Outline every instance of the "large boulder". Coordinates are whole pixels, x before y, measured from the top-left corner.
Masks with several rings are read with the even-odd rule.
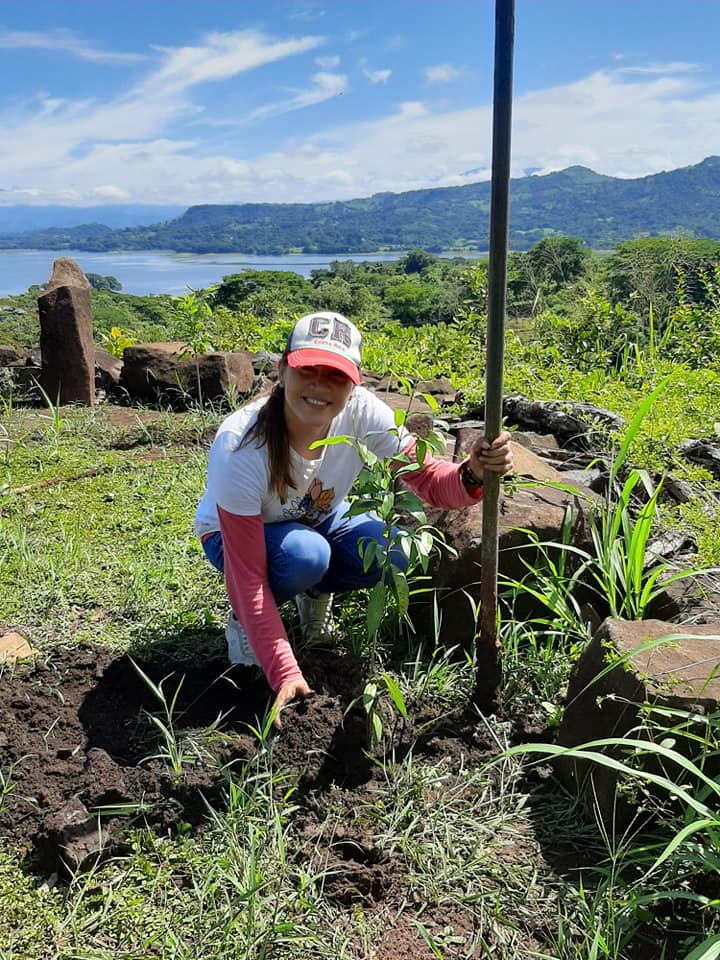
[[[95,403],[93,344],[90,287],[85,276],[75,262],[66,257],[54,261],[52,274],[43,294],[38,299],[40,326],[40,345],[42,356],[41,386],[51,402],[61,404],[78,403],[90,406]]]
[[[248,394],[253,388],[255,377],[251,356],[245,352],[218,352],[188,358],[186,344],[180,342],[137,344],[125,349],[120,383],[132,399],[148,402],[165,402],[177,409],[185,408],[189,403],[227,400],[234,401],[236,397]]]
[[[533,540],[545,543],[560,541],[567,510],[571,511],[571,543],[583,549],[591,547],[588,520],[589,504],[597,500],[597,495],[587,487],[575,483],[569,484],[561,472],[551,466],[530,450],[514,442],[515,484],[501,497],[498,518],[499,553],[498,558],[499,576],[521,579],[528,573],[524,562],[532,564],[534,555]],[[455,555],[444,553],[433,560],[429,571],[442,616],[440,641],[447,646],[463,645],[469,647],[477,630],[476,613],[480,598],[481,554],[483,519],[482,504],[466,509],[447,511],[430,509],[426,511],[429,522],[443,533],[446,543],[453,548]],[[454,460],[461,460],[482,432],[479,428],[461,427],[457,432]]]
[[[656,620],[634,622],[608,619],[598,629],[573,670],[568,687],[565,709],[559,732],[559,740],[562,746],[574,747],[605,738],[646,738],[649,734],[640,730],[642,704],[648,703],[689,715],[715,713],[720,705],[720,621],[708,624],[679,625]],[[620,828],[633,816],[634,808],[618,791],[618,771],[602,765],[570,759],[558,763],[559,776],[573,789],[579,790],[609,829]],[[655,715],[656,739],[664,740],[663,721],[670,729],[678,717]],[[690,742],[677,734],[673,739],[675,748],[682,751]],[[627,761],[627,754],[619,747],[605,752]],[[649,758],[643,760],[643,768],[658,772],[657,765]],[[706,757],[704,761],[719,769],[717,758]],[[668,769],[669,778],[676,778],[680,770]],[[705,772],[712,776],[713,772],[706,765]]]

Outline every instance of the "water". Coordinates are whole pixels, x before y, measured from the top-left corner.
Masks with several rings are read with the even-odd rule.
[[[292,271],[308,278],[312,270],[326,268],[332,260],[375,261],[392,261],[400,258],[404,253],[265,256],[235,254],[214,254],[198,255],[156,251],[93,253],[69,250],[62,251],[42,250],[0,250],[0,296],[24,293],[31,285],[46,283],[50,276],[53,261],[62,256],[74,259],[83,271],[116,277],[122,285],[122,292],[137,295],[167,294],[180,295],[189,288],[200,289],[220,281],[223,276],[247,269]]]

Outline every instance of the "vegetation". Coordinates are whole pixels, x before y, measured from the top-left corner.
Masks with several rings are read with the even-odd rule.
[[[604,259],[591,256],[577,239],[551,238],[512,258],[505,389],[530,398],[591,402],[624,416],[626,428],[606,441],[611,490],[595,518],[593,549],[579,557],[567,542],[541,544],[523,579],[505,583],[502,629],[506,718],[479,720],[453,756],[445,748],[473,687],[472,651],[426,649],[407,626],[405,598],[423,585],[394,578],[371,596],[346,598],[339,607],[344,655],[371,652],[377,668],[360,692],[375,741],[369,765],[377,774],[364,791],[333,780],[317,786],[304,767],[311,762],[295,740],[292,770],[277,760],[284,741],[302,726],[290,717],[277,741],[260,715],[247,733],[253,743],[246,764],[218,766],[225,790],[209,807],[203,831],[180,825],[159,834],[139,825],[115,856],[66,882],[44,883],[32,874],[32,852],[4,847],[0,859],[0,958],[29,960],[275,957],[359,958],[394,955],[386,931],[402,929],[427,956],[631,960],[647,957],[705,960],[718,956],[718,787],[710,765],[720,749],[717,716],[642,708],[637,731],[614,748],[623,786],[652,808],[653,820],[610,835],[585,816],[577,800],[554,783],[546,762],[562,750],[553,740],[569,671],[590,633],[575,589],[580,565],[595,596],[618,614],[641,617],[661,586],[677,576],[665,563],[643,564],[650,534],[676,530],[694,541],[696,566],[719,566],[717,481],[680,455],[685,438],[715,440],[720,399],[720,277],[716,247],[666,239],[622,247]],[[160,737],[142,765],[165,764],[171,783],[191,791],[191,775],[226,746],[222,718],[191,738],[182,727],[183,668],[222,651],[225,592],[189,529],[189,517],[202,488],[207,450],[202,439],[224,412],[199,408],[182,415],[139,409],[32,409],[6,390],[0,403],[0,623],[22,624],[46,658],[49,678],[57,649],[95,644],[133,655],[147,694],[142,718]],[[94,291],[96,338],[181,339],[191,348],[281,350],[294,316],[313,306],[343,309],[366,330],[365,367],[415,381],[447,377],[469,408],[482,400],[485,267],[414,251],[395,264],[336,263],[305,281],[290,274],[239,275],[175,301]],[[360,870],[357,841],[342,833],[352,827],[373,838],[364,865],[392,863],[399,908],[348,893],[347,903],[331,891],[342,862]],[[30,348],[38,342],[33,292],[2,304],[1,336]],[[370,463],[355,493],[376,502],[394,525],[393,489]],[[509,730],[530,718],[544,722],[546,743],[508,743]],[[414,740],[396,751],[387,718],[391,703],[404,724],[415,722]],[[21,762],[0,772],[0,820],[15,795]],[[150,676],[143,657],[155,649],[172,653],[174,670]],[[679,506],[664,496],[669,477],[691,483],[692,497]],[[482,733],[493,746],[482,763],[465,759]],[[575,752],[592,763],[611,763],[602,743]],[[514,613],[529,593],[544,606],[528,620]],[[564,863],[548,866],[548,857],[561,847]],[[378,619],[385,601],[398,617]]]
[[[49,228],[28,233],[0,235],[0,248],[76,249],[92,251],[165,249],[193,253],[236,252],[255,254],[372,252],[389,249],[424,248],[431,251],[487,249],[491,184],[484,182],[457,187],[426,189],[397,194],[381,193],[368,198],[313,204],[196,205],[170,222],[115,230],[97,223],[65,228]],[[633,180],[605,177],[578,165],[556,173],[513,179],[511,186],[510,245],[515,250],[526,250],[546,237],[579,236],[590,248],[601,249],[633,238],[683,236],[717,239],[719,230],[713,212],[720,197],[720,157],[710,157],[694,166]]]

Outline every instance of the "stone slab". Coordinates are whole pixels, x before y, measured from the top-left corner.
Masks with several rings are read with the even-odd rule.
[[[11,632],[0,637],[0,664],[7,663],[13,663],[21,659],[26,659],[33,656],[35,652],[26,639],[20,634],[16,632]]]

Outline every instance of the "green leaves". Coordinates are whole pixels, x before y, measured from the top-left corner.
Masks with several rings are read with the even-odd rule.
[[[380,580],[370,591],[366,617],[367,638],[372,641],[376,636],[385,612],[386,592],[386,586],[384,582]]]
[[[383,674],[382,679],[393,703],[396,709],[403,719],[407,719],[407,709],[399,687],[395,681],[387,674]]]

